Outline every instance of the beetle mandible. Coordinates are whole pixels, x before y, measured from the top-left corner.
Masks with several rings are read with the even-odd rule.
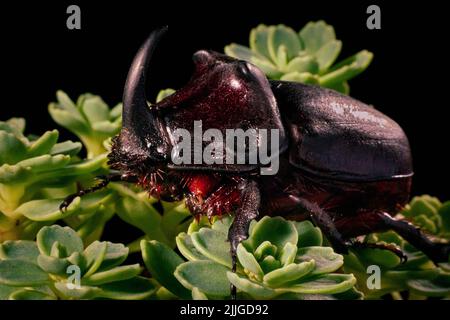
[[[234,212],[234,218],[228,236],[234,272],[236,268],[236,250],[239,243],[247,238],[249,225],[252,220],[265,215],[278,215],[297,220],[310,219],[320,228],[336,251],[345,254],[351,246],[367,246],[388,249],[403,257],[403,253],[394,247],[373,243],[362,243],[352,240],[358,236],[392,229],[435,262],[447,261],[450,250],[450,245],[432,241],[411,223],[392,217],[408,202],[413,172],[412,161],[408,139],[398,124],[372,107],[332,90],[293,82],[271,81],[254,65],[211,51],[202,50],[194,53],[195,72],[185,86],[161,101],[149,107],[145,93],[146,73],[159,40],[168,30],[164,27],[151,33],[136,55],[128,73],[123,96],[123,126],[120,133],[113,140],[109,161],[111,168],[120,172],[107,177],[101,184],[67,197],[61,205],[62,210],[76,197],[102,188],[110,181],[122,181],[135,182],[146,188],[151,195],[167,201],[185,199],[190,212],[196,216],[205,214],[209,217]],[[203,127],[223,130],[230,128],[274,128],[279,130],[279,150],[270,150],[279,155],[280,169],[274,176],[259,175],[259,165],[198,164],[188,165],[173,165],[170,155],[174,143],[171,134],[178,127],[191,131],[194,120],[202,120]]]

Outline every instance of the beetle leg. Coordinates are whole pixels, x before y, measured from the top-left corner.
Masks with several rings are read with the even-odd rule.
[[[348,254],[348,245],[341,233],[337,229],[331,215],[315,203],[303,198],[298,198],[298,204],[305,210],[309,213],[311,219],[316,226],[319,227],[331,244],[337,253],[344,254]]]
[[[420,229],[416,227],[412,224],[407,221],[403,220],[397,220],[386,213],[382,216],[384,222],[386,226],[396,232],[407,241],[416,248],[421,251],[431,259],[434,263],[442,262],[446,262],[449,260],[450,248],[450,244],[444,243],[436,243],[430,240]]]
[[[350,247],[360,249],[369,248],[376,249],[387,250],[393,253],[399,257],[401,261],[401,263],[406,263],[408,259],[406,254],[396,245],[394,244],[386,243],[378,242],[380,243],[375,243],[356,241],[351,241],[349,244]]]
[[[232,271],[236,272],[237,257],[236,255],[237,247],[241,241],[247,239],[250,222],[258,216],[258,211],[260,204],[260,193],[258,185],[255,181],[245,181],[238,186],[241,193],[241,199],[239,208],[236,210],[234,219],[228,233],[228,239],[230,243],[230,250],[232,261]],[[232,299],[236,299],[236,289],[234,285],[230,285]]]
[[[61,212],[67,209],[67,208],[76,197],[82,196],[102,189],[106,187],[110,182],[121,181],[132,182],[132,178],[128,175],[122,174],[109,174],[111,175],[97,177],[100,181],[98,184],[90,188],[80,190],[73,194],[67,196],[60,205],[59,208]]]

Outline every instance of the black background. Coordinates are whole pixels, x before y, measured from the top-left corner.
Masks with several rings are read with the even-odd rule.
[[[112,3],[105,1],[74,1],[2,4],[0,8],[1,58],[0,63],[2,83],[1,110],[0,119],[18,116],[27,118],[27,133],[41,133],[56,126],[47,113],[47,104],[55,99],[56,89],[63,89],[73,98],[86,91],[101,95],[108,104],[114,105],[121,100],[122,89],[130,62],[138,47],[152,29],[165,24],[169,25],[170,34],[158,56],[156,66],[150,76],[149,97],[154,97],[159,89],[168,87],[177,88],[187,81],[192,71],[191,55],[195,50],[204,48],[222,51],[224,46],[232,42],[248,44],[249,30],[260,23],[271,24],[283,23],[298,30],[308,21],[323,19],[334,26],[338,37],[344,44],[340,58],[344,58],[362,49],[368,49],[376,55],[368,70],[350,82],[352,96],[373,105],[397,121],[407,133],[413,152],[415,171],[413,194],[427,193],[450,200],[448,159],[449,133],[447,113],[448,77],[447,24],[448,18],[444,9],[438,2],[423,3],[396,1],[396,4],[378,1],[288,1],[284,0],[251,2],[241,1],[176,2],[166,1],[119,1]],[[68,30],[66,26],[66,7],[71,4],[78,4],[81,8],[82,30]],[[368,30],[366,26],[366,9],[369,4],[378,4],[381,8],[382,30]],[[75,138],[62,128],[62,138]]]

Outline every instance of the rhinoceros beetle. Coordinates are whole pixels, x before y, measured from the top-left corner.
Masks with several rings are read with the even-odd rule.
[[[236,267],[236,250],[239,243],[246,238],[251,220],[266,215],[278,215],[297,220],[310,219],[320,228],[336,251],[345,254],[351,246],[367,246],[385,248],[403,256],[397,248],[374,243],[370,244],[351,240],[358,236],[378,231],[393,230],[435,262],[447,261],[450,250],[450,245],[432,241],[410,222],[392,218],[408,201],[413,173],[412,160],[408,139],[398,124],[372,107],[335,91],[311,85],[281,81],[271,81],[254,65],[215,52],[202,50],[194,53],[195,72],[187,85],[149,108],[145,92],[146,73],[157,45],[167,28],[162,28],[153,32],[139,50],[130,68],[123,95],[123,126],[119,135],[114,138],[109,158],[110,167],[119,173],[106,178],[99,185],[70,196],[60,205],[63,210],[73,198],[102,188],[110,181],[121,181],[135,182],[147,189],[150,194],[164,200],[178,200],[185,197],[187,206],[194,216],[206,214],[210,217],[234,211],[234,220],[228,233],[234,272]],[[171,134],[175,128],[185,128],[191,131],[193,120],[201,120],[205,128],[277,128],[280,133],[279,149],[271,152],[280,154],[279,171],[274,175],[258,175],[258,165],[210,165],[206,164],[174,165],[170,156],[173,140]]]

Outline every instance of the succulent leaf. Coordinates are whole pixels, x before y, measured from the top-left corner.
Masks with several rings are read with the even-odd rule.
[[[38,233],[36,242],[30,241],[8,241],[0,245],[0,299],[7,299],[47,300],[56,299],[94,299],[98,298],[115,299],[144,299],[155,293],[157,286],[153,281],[139,276],[142,270],[140,264],[128,265],[119,265],[128,257],[128,250],[124,245],[107,242],[94,242],[85,249],[82,240],[73,229],[56,225],[43,227]],[[71,277],[78,268],[79,283],[74,283]]]
[[[399,292],[403,292],[412,299],[422,299],[426,297],[447,297],[450,286],[448,270],[446,270],[446,263],[435,265],[424,254],[413,247],[393,231],[381,233],[376,233],[365,237],[365,241],[380,243],[393,244],[399,247],[408,257],[407,262],[401,263],[399,258],[392,252],[386,250],[363,248],[353,249],[350,254],[345,256],[344,270],[355,274],[358,280],[358,288],[365,293],[365,297],[369,299],[376,299],[388,294],[397,297]],[[449,235],[447,231],[450,225],[447,213],[449,203],[442,203],[437,198],[426,195],[414,197],[398,215],[398,219],[406,218],[436,237],[449,240]],[[367,268],[372,265],[380,266],[381,273],[381,288],[374,290],[368,290],[366,284],[368,276]]]
[[[323,21],[308,22],[298,33],[283,25],[269,26],[261,24],[250,31],[249,48],[235,43],[226,46],[224,50],[226,54],[236,58],[248,61],[259,67],[269,78],[318,85],[333,89],[348,95],[349,89],[348,80],[356,76],[366,69],[370,63],[373,55],[369,52],[364,50],[333,66],[342,49],[342,42],[336,39],[335,32],[332,26],[328,25]]]
[[[342,275],[333,273],[343,265],[343,257],[335,253],[331,247],[321,247],[322,239],[321,231],[309,222],[292,222],[279,217],[269,217],[265,216],[260,221],[251,223],[249,238],[238,245],[237,251],[238,265],[236,273],[231,273],[231,264],[227,237],[228,229],[232,221],[229,217],[218,219],[210,223],[201,220],[192,222],[188,233],[181,233],[176,240],[179,251],[189,262],[179,262],[174,275],[186,289],[191,290],[193,296],[212,298],[229,298],[228,281],[235,285],[239,290],[239,294],[248,296],[257,299],[266,299],[280,297],[288,293],[296,294],[290,298],[306,298],[302,294],[308,294],[327,295],[331,298],[336,299],[335,295],[352,290],[356,280],[352,275]],[[360,298],[361,294],[342,295],[342,297]],[[215,273],[221,275],[212,277],[207,275]]]

